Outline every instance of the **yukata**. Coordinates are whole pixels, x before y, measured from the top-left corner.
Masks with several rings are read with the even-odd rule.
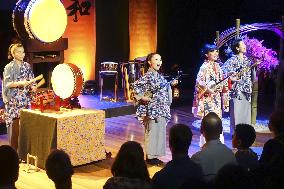
[[[235,129],[235,125],[242,123],[249,124],[251,124],[251,104],[252,82],[252,74],[253,74],[251,70],[245,72],[240,76],[240,80],[233,83],[230,92],[230,132],[232,136],[233,134]],[[251,66],[251,62],[244,54],[244,56],[242,61],[237,55],[233,55],[231,58],[226,61],[222,67],[223,71],[227,75],[234,72],[236,73],[241,72]]]
[[[199,97],[200,91],[211,82],[216,84],[223,79],[223,73],[218,63],[205,61],[200,68],[199,72],[198,72],[196,81],[192,111],[195,117],[201,119],[209,113],[212,112],[216,113],[222,119],[222,108],[225,112],[229,110],[228,84],[227,80],[218,85],[217,89],[215,93],[211,94],[205,92],[202,96]],[[199,145],[201,148],[205,143],[205,138],[201,134]],[[221,142],[224,143],[224,137],[221,133],[220,138]]]
[[[228,95],[227,90],[228,92],[228,82],[224,81],[218,88],[216,92],[214,94],[204,93],[199,99],[198,97],[201,88],[205,88],[203,87],[209,84],[208,83],[213,81],[215,84],[223,79],[223,73],[218,63],[214,62],[209,62],[205,61],[200,68],[199,72],[198,72],[196,81],[192,111],[195,117],[202,119],[205,116],[210,112],[215,112],[221,119],[222,117],[222,108],[226,111],[228,111],[229,106]]]
[[[19,68],[18,64],[14,61],[11,61],[10,63],[5,66],[3,74],[2,94],[4,105],[5,103],[5,118],[6,126],[8,127],[12,126],[13,120],[20,117],[20,111],[25,108],[27,108],[30,103],[30,96],[29,92],[30,86],[24,87],[8,88],[7,85],[10,82],[15,82],[23,80],[30,80],[34,78],[34,76],[31,69],[29,64],[25,62],[23,62]]]
[[[138,80],[133,83],[133,91],[135,95],[134,99],[135,98],[138,103],[136,114],[138,119],[144,127],[145,131],[145,146],[147,157],[150,159],[159,157],[165,155],[166,149],[166,126],[168,122],[171,118],[170,109],[172,98],[172,93],[171,86],[163,76],[150,67],[146,74]],[[151,101],[147,103],[142,103],[141,98],[148,92],[152,93]]]

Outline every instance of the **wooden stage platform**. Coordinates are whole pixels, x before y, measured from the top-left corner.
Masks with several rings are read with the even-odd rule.
[[[134,114],[116,117],[106,118],[106,126],[105,137],[106,151],[111,152],[112,154],[112,158],[92,163],[75,168],[75,173],[72,178],[73,188],[76,189],[88,189],[90,188],[101,189],[108,178],[112,176],[110,170],[113,159],[117,153],[122,143],[131,140],[140,142],[143,147],[144,133],[143,128],[141,127]],[[54,188],[54,184],[46,175],[44,170],[39,171],[41,172],[27,173],[24,170],[25,164],[21,164],[20,174],[16,185],[18,189],[31,189],[38,188],[45,189]],[[177,123],[181,123],[186,124],[192,128],[194,135],[189,151],[190,156],[199,150],[198,141],[199,143],[199,131],[190,126],[195,119],[190,112],[191,112],[191,106],[185,106],[177,107],[172,109],[172,118],[167,128],[167,132],[171,126]],[[271,138],[271,134],[264,134],[258,133],[256,141],[253,146],[259,155],[261,152],[261,148],[266,141]],[[161,159],[167,163],[171,158],[171,154],[169,148],[167,147],[166,155]],[[153,176],[161,167],[151,166],[149,168],[150,175]],[[7,135],[0,135],[0,145],[7,144]],[[228,136],[224,138],[227,146],[231,147],[231,138]],[[166,145],[168,146],[168,140]]]

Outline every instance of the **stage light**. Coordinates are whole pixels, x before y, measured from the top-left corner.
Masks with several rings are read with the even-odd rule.
[[[176,125],[177,124],[179,123],[179,119],[177,113],[175,113],[171,116],[173,117],[173,121]]]
[[[174,89],[173,87],[173,97],[175,98],[179,98],[180,94],[180,93],[179,89],[175,87]]]
[[[25,25],[28,25],[32,33],[39,39],[44,42],[51,42],[55,41],[60,38],[63,34],[67,25],[67,16],[66,11],[62,3],[60,3],[60,0],[37,0],[37,1],[32,7],[28,7],[25,12]],[[32,35],[31,38],[35,38]]]

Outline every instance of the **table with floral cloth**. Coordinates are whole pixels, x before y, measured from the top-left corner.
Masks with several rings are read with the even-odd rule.
[[[51,112],[49,113],[42,113],[37,110],[25,109],[21,111],[20,120],[19,151],[19,155],[21,159],[26,160],[27,153],[38,157],[38,165],[40,168],[44,168],[46,158],[52,149],[61,149],[68,153],[71,159],[72,165],[76,166],[104,159],[106,158],[105,149],[105,143],[104,139],[105,133],[105,112],[101,110],[79,109],[68,110],[62,113]]]

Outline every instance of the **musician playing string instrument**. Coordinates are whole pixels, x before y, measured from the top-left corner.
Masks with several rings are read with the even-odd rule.
[[[205,44],[201,51],[201,55],[204,59],[204,62],[201,67],[197,75],[193,102],[192,111],[195,117],[201,119],[209,113],[212,112],[216,113],[222,119],[222,110],[227,111],[229,110],[228,91],[228,84],[227,79],[217,85],[217,83],[223,80],[223,73],[220,66],[217,62],[218,58],[218,48],[214,45],[209,44]],[[199,146],[202,146],[206,142],[201,134]],[[224,142],[224,138],[221,134],[220,138],[222,142]]]
[[[166,149],[166,128],[167,122],[171,119],[170,108],[171,103],[172,95],[171,85],[176,85],[178,80],[173,80],[172,82],[168,83],[166,79],[158,72],[162,64],[161,56],[156,53],[152,53],[147,56],[146,63],[147,66],[150,67],[145,75],[133,83],[133,87],[134,97],[138,105],[136,113],[138,120],[140,120],[145,129],[145,143],[146,159],[147,163],[152,164],[160,164],[162,163],[158,158],[165,155]]]
[[[255,70],[250,70],[251,63],[250,59],[245,56],[246,50],[246,45],[241,39],[237,39],[232,43],[231,48],[234,54],[233,56],[226,61],[222,67],[226,75],[234,73],[242,72],[244,69],[249,68],[247,71],[243,72],[240,76],[236,77],[231,77],[232,83],[232,87],[230,91],[230,132],[232,136],[235,129],[235,125],[242,123],[251,124],[251,105],[252,83],[252,76],[255,75]]]
[[[20,110],[28,107],[30,100],[29,91],[31,87],[33,91],[36,89],[35,84],[29,81],[34,78],[30,65],[26,62],[24,62],[25,53],[23,45],[19,43],[15,44],[11,44],[9,48],[8,55],[8,59],[12,61],[6,65],[4,69],[3,76],[2,93],[3,101],[5,105],[5,120],[7,128],[8,134],[8,138],[11,146],[16,150],[18,146],[19,122]]]
[[[225,96],[228,90],[228,86],[226,81],[221,83],[215,87],[215,85],[223,79],[223,73],[220,66],[217,62],[218,58],[218,48],[214,45],[206,44],[201,51],[201,55],[204,57],[204,62],[201,67],[197,75],[192,111],[195,117],[202,119],[206,115],[210,112],[215,112],[222,119],[222,109],[228,112],[228,98]],[[226,93],[224,94],[223,109],[222,106],[221,100],[222,102],[222,97],[221,93]]]

